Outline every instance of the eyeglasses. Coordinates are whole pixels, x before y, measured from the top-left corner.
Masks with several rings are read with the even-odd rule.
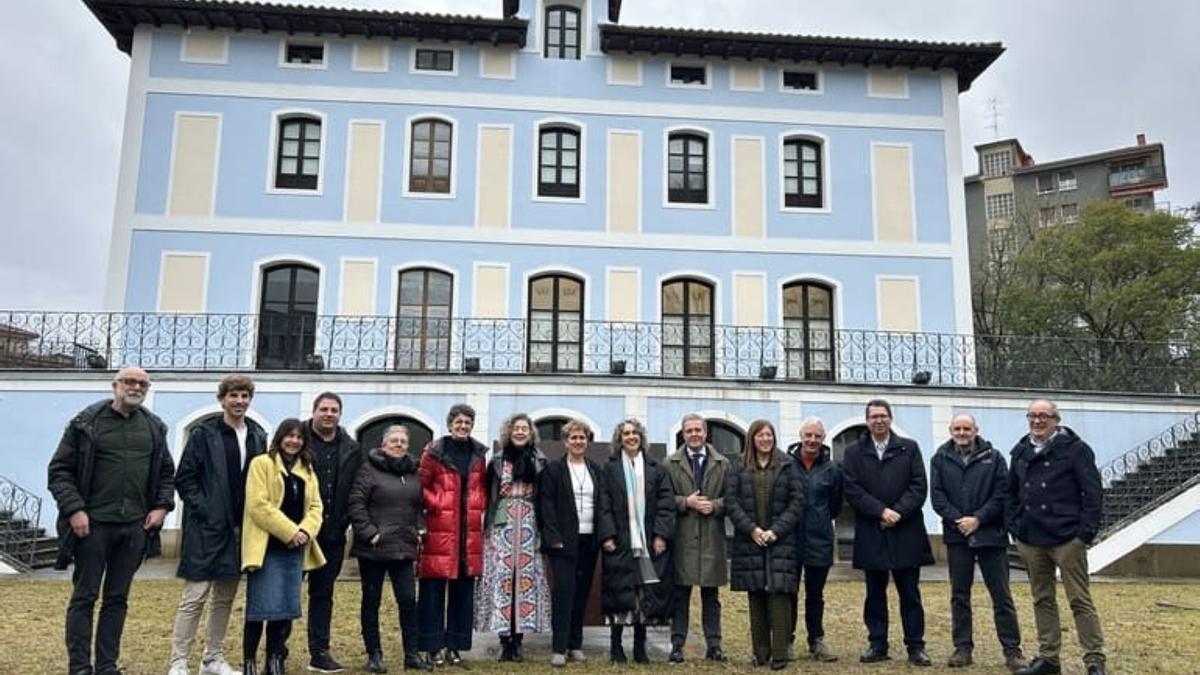
[[[1049,413],[1040,412],[1036,413],[1026,413],[1026,419],[1030,421],[1046,421],[1059,418],[1057,414]]]
[[[115,380],[118,382],[127,387],[139,387],[148,389],[151,385],[150,381],[131,377],[126,377]]]

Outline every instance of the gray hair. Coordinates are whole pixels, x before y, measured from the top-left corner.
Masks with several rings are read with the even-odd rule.
[[[507,447],[510,441],[512,426],[519,421],[526,421],[529,427],[531,435],[529,445],[536,448],[539,440],[536,426],[528,414],[524,413],[516,413],[511,415],[502,422],[499,432],[498,438],[498,442],[501,449]]]
[[[627,424],[632,425],[635,433],[640,437],[640,445],[639,449],[644,453],[648,448],[648,441],[645,427],[641,422],[632,417],[621,420],[614,429],[611,443],[614,453],[623,451],[621,440],[623,427]]]
[[[681,431],[688,421],[698,421],[702,424],[702,428],[707,432],[707,422],[704,417],[696,413],[692,412],[684,415],[681,419],[680,425]]]
[[[382,440],[385,441],[390,436],[396,433],[402,433],[407,437],[411,437],[408,427],[402,424],[393,424],[386,428],[382,436]]]
[[[1057,404],[1052,400],[1045,398],[1040,398],[1032,400],[1027,408],[1032,406],[1032,405],[1039,402],[1048,404],[1051,412],[1057,419],[1060,416]]]
[[[809,416],[802,421],[799,427],[801,434],[805,428],[815,425],[820,427],[823,435],[824,435],[826,431],[822,420],[816,416]]]

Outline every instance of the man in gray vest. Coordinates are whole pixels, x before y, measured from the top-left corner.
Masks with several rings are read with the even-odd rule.
[[[707,428],[705,420],[697,414],[687,414],[682,419],[683,445],[667,458],[665,465],[675,495],[676,517],[676,533],[673,545],[675,595],[671,634],[670,663],[683,663],[683,650],[689,627],[689,613],[692,586],[700,586],[702,621],[706,642],[706,659],[714,661],[725,661],[721,643],[719,588],[728,582],[723,494],[731,463],[716,449],[706,442]]]

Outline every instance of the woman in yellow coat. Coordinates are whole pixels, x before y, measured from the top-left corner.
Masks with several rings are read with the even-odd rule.
[[[322,523],[322,505],[317,477],[312,468],[313,455],[305,440],[302,424],[298,419],[290,418],[281,422],[274,434],[267,454],[254,457],[247,470],[242,541],[242,570],[248,573],[243,650],[244,654],[244,675],[257,675],[256,654],[265,625],[267,639],[265,675],[283,675],[287,641],[292,620],[301,616],[300,594],[303,573],[324,566],[325,559],[314,537]]]

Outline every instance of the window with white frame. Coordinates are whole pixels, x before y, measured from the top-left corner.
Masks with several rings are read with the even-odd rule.
[[[415,50],[415,70],[425,71],[450,72],[454,71],[454,54],[453,50],[445,49],[427,49],[421,48]]]
[[[290,115],[279,118],[274,187],[280,189],[317,190],[318,185],[320,162],[321,132],[321,120],[315,117],[306,115]]]
[[[669,68],[670,80],[671,85],[678,86],[689,86],[702,87],[707,86],[707,67],[703,65],[670,64]]]
[[[1007,150],[986,153],[982,155],[983,176],[988,177],[992,177],[1008,175],[1011,173],[1012,165],[1012,158],[1011,151]]]
[[[1052,173],[1038,174],[1036,178],[1037,186],[1037,193],[1042,194],[1053,192],[1057,190],[1056,174]]]
[[[824,206],[822,183],[824,171],[822,165],[822,149],[819,141],[807,138],[786,139],[783,146],[784,196],[786,207],[801,208],[820,208]]]
[[[782,85],[784,90],[795,91],[817,92],[820,88],[820,82],[818,72],[811,70],[799,70],[787,69],[782,72]]]
[[[1015,205],[1013,193],[1000,193],[1002,194],[987,195],[985,198],[985,216],[987,220],[1000,219],[1011,219],[1015,213]]]
[[[1061,218],[1064,223],[1076,223],[1079,218],[1079,211],[1077,203],[1072,203],[1070,204],[1063,204],[1061,207]]]
[[[320,66],[324,64],[325,58],[325,50],[324,43],[302,42],[294,42],[290,41],[285,44],[284,61],[288,64],[310,66]]]
[[[708,202],[708,139],[700,134],[682,132],[670,134],[668,145],[668,202],[704,204]]]
[[[439,119],[420,119],[412,122],[411,137],[409,183],[409,192],[438,193],[448,194],[450,190],[452,137],[452,127],[450,123]]]
[[[1058,189],[1061,191],[1072,190],[1077,189],[1077,178],[1074,170],[1070,169],[1058,171]]]
[[[541,126],[539,137],[538,196],[579,198],[580,194],[580,134],[577,129],[560,125]]]
[[[1041,207],[1039,213],[1039,225],[1042,227],[1048,227],[1054,225],[1057,221],[1057,208],[1052,206],[1048,207]]]

